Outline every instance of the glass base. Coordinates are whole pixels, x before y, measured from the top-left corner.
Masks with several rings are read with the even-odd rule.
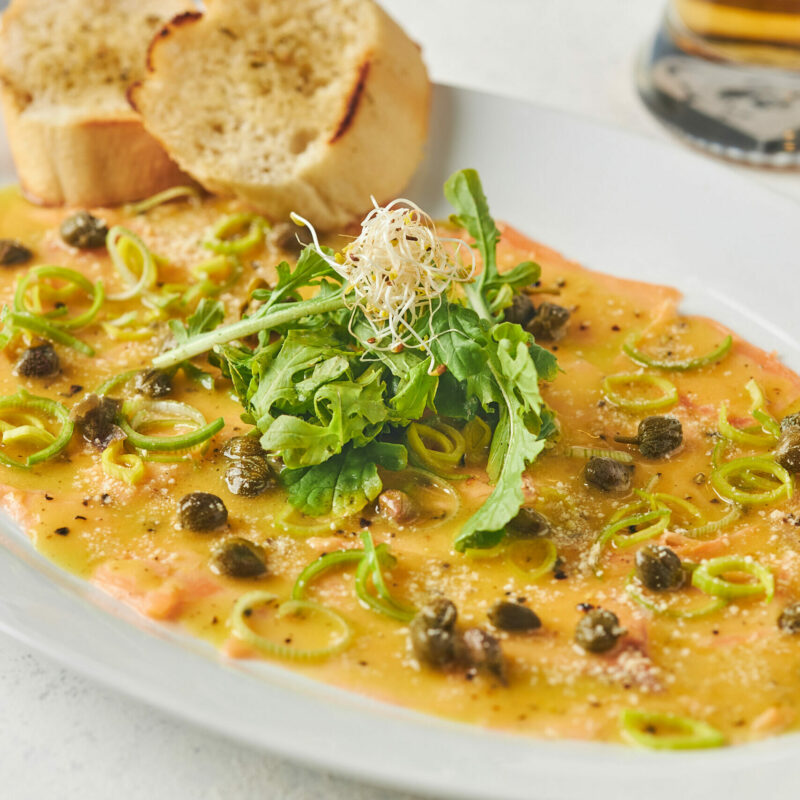
[[[657,119],[691,143],[717,156],[754,165],[778,167],[800,167],[800,73],[766,67],[711,60],[680,48],[665,21],[650,47],[644,51],[637,68],[637,86],[643,101]]]

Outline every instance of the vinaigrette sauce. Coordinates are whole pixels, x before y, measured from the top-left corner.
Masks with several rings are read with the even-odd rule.
[[[613,444],[614,435],[634,435],[641,415],[618,410],[604,399],[600,382],[608,374],[640,371],[620,350],[631,330],[644,334],[640,346],[656,357],[682,358],[712,350],[728,331],[713,321],[678,314],[679,292],[586,270],[506,227],[499,252],[502,266],[533,258],[543,267],[542,286],[559,292],[541,296],[572,309],[567,337],[553,347],[563,371],[542,393],[558,416],[563,435],[557,447],[537,460],[526,477],[525,496],[552,520],[560,559],[556,570],[533,582],[510,565],[505,554],[476,559],[454,552],[451,545],[460,525],[491,491],[480,470],[455,483],[463,501],[459,514],[439,526],[393,527],[369,509],[324,536],[301,538],[284,533],[273,522],[287,508],[279,488],[253,499],[234,496],[225,488],[222,446],[229,437],[247,432],[229,384],[220,377],[212,393],[179,379],[173,397],[198,407],[209,420],[223,415],[227,426],[194,463],[147,464],[145,481],[134,487],[103,475],[99,454],[76,434],[62,457],[25,471],[0,467],[0,503],[29,533],[37,549],[65,569],[87,579],[148,616],[185,628],[220,649],[220,658],[261,657],[232,637],[227,622],[234,601],[256,587],[286,598],[300,570],[325,551],[361,546],[359,531],[368,526],[376,543],[387,542],[398,563],[386,577],[396,598],[419,605],[435,591],[455,601],[463,624],[487,626],[486,610],[499,599],[519,599],[538,613],[543,627],[532,634],[498,634],[509,662],[510,685],[503,687],[485,677],[438,673],[418,665],[409,650],[406,626],[361,607],[354,596],[352,569],[331,572],[313,584],[309,596],[341,612],[355,633],[350,648],[320,663],[282,661],[284,667],[382,700],[453,719],[539,737],[619,740],[618,715],[623,707],[665,711],[705,720],[720,729],[733,744],[792,729],[800,723],[800,638],[780,632],[775,622],[783,606],[800,598],[800,510],[796,499],[750,511],[712,540],[696,541],[680,534],[680,513],[659,540],[690,562],[722,555],[750,556],[773,569],[777,581],[774,601],[744,598],[707,617],[683,621],[655,615],[637,606],[624,591],[636,548],[606,551],[601,579],[587,565],[589,547],[610,516],[634,497],[604,494],[583,484],[581,459],[557,454],[567,445],[627,450],[635,457],[634,487],[642,488],[659,473],[657,490],[690,499],[713,521],[728,510],[708,483],[718,408],[726,400],[732,422],[747,425],[749,402],[744,386],[753,377],[765,390],[769,410],[778,418],[798,408],[800,379],[772,357],[736,337],[732,352],[715,366],[667,375],[679,389],[679,402],[666,411],[682,420],[685,444],[668,458],[648,462],[633,446]],[[106,379],[125,370],[147,367],[168,336],[165,325],[154,327],[151,341],[115,342],[96,324],[76,332],[98,351],[93,359],[57,345],[64,372],[55,379],[26,379],[13,376],[14,347],[1,353],[0,394],[13,394],[20,387],[71,406]],[[208,225],[236,206],[214,199],[160,207],[143,216],[127,218],[118,210],[98,211],[111,224],[122,221],[169,263],[159,269],[164,282],[186,282],[186,268],[209,257],[199,244]],[[78,252],[63,244],[57,232],[65,211],[31,207],[12,189],[0,195],[0,237],[16,237],[35,250],[34,264],[61,264],[105,282],[107,294],[122,288],[105,251]],[[243,536],[266,547],[270,574],[259,580],[236,580],[215,576],[208,567],[209,550],[229,535]],[[613,609],[629,632],[609,655],[586,654],[572,643],[581,603]],[[229,528],[209,535],[184,531],[177,526],[176,506],[182,496],[198,489],[220,495],[229,510]],[[261,279],[269,281],[284,254],[270,244],[245,259],[245,272],[234,291],[224,296],[229,320],[236,318],[247,292]],[[16,281],[27,265],[0,271],[0,303],[11,304]],[[296,619],[282,635],[298,644],[318,634]],[[141,307],[135,300],[106,304],[99,318]]]

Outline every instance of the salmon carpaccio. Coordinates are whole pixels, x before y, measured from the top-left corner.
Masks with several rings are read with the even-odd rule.
[[[456,516],[437,526],[392,526],[371,508],[320,536],[302,538],[286,533],[274,523],[287,507],[281,488],[251,499],[230,494],[223,481],[225,440],[248,431],[229,383],[218,374],[213,392],[179,378],[172,396],[199,408],[208,419],[224,416],[226,424],[203,455],[187,463],[147,463],[145,480],[133,487],[103,474],[99,452],[75,435],[62,457],[25,471],[1,467],[2,507],[22,525],[39,552],[146,615],[182,627],[219,649],[219,659],[261,657],[232,636],[228,621],[233,604],[244,593],[259,588],[287,598],[298,573],[323,552],[361,546],[360,531],[368,527],[376,543],[387,542],[398,563],[386,575],[393,594],[418,606],[433,592],[454,600],[464,624],[487,626],[487,610],[501,598],[525,603],[539,615],[543,627],[527,635],[497,632],[510,667],[507,687],[483,675],[437,672],[417,664],[408,643],[408,626],[362,607],[354,595],[352,569],[333,571],[314,583],[310,596],[345,616],[355,634],[348,649],[321,662],[281,661],[290,670],[392,703],[457,720],[539,737],[618,741],[620,710],[628,708],[674,713],[709,722],[736,744],[793,728],[800,722],[800,639],[779,630],[776,621],[782,608],[800,598],[800,510],[794,498],[751,510],[714,537],[698,540],[684,534],[687,523],[678,512],[657,540],[691,563],[723,555],[751,557],[774,572],[775,599],[743,598],[708,616],[682,620],[652,613],[633,602],[625,589],[637,548],[606,550],[600,578],[589,566],[590,547],[613,514],[636,498],[600,493],[582,480],[583,460],[563,453],[570,446],[619,449],[635,457],[634,487],[642,489],[658,474],[657,490],[692,501],[708,521],[723,518],[728,508],[708,483],[719,406],[726,401],[732,424],[751,425],[746,383],[754,378],[764,391],[770,413],[778,419],[798,408],[800,379],[773,357],[735,336],[732,351],[716,364],[685,372],[664,373],[677,387],[679,400],[667,411],[683,423],[683,445],[666,459],[646,460],[634,446],[614,444],[615,435],[633,435],[642,416],[616,408],[603,396],[602,380],[610,374],[641,371],[620,349],[633,330],[642,334],[641,347],[659,358],[683,358],[712,351],[729,331],[711,320],[680,315],[678,291],[587,270],[505,226],[499,256],[501,268],[529,258],[542,265],[541,297],[571,309],[567,336],[551,346],[563,371],[541,391],[560,422],[561,439],[531,466],[525,478],[526,500],[550,519],[559,558],[555,569],[534,582],[511,564],[505,551],[475,557],[453,551],[455,532],[491,491],[480,469],[454,484],[463,502]],[[54,379],[30,379],[14,376],[15,345],[4,350],[0,394],[9,395],[21,387],[71,407],[105,380],[125,370],[147,367],[168,336],[166,326],[156,325],[148,341],[128,342],[110,339],[100,324],[78,332],[98,353],[93,359],[57,345],[63,372]],[[163,258],[160,281],[186,283],[186,268],[209,257],[199,244],[207,225],[238,208],[230,201],[211,200],[158,207],[146,215],[128,218],[119,210],[98,211],[110,224],[123,221]],[[121,284],[104,251],[76,251],[62,243],[57,229],[66,212],[32,207],[11,189],[1,197],[0,236],[20,239],[35,250],[34,264],[62,264],[117,291]],[[265,547],[270,572],[260,579],[236,580],[215,575],[208,566],[210,550],[228,536],[242,536]],[[196,490],[221,495],[230,513],[226,530],[203,534],[179,529],[176,510],[179,498]],[[627,631],[613,650],[598,656],[574,645],[575,624],[590,606],[614,610]],[[274,277],[273,266],[286,255],[269,242],[247,258],[240,283],[223,298],[229,319],[237,319],[249,289]],[[11,304],[17,280],[29,266],[1,268],[0,303]],[[114,304],[114,315],[141,307],[132,300]]]

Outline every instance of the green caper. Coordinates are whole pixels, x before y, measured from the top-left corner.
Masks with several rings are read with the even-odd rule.
[[[773,453],[775,460],[782,466],[790,472],[795,473],[800,472],[800,430],[790,429],[786,432],[781,434],[778,444]]]
[[[103,449],[115,438],[124,435],[116,423],[121,406],[121,401],[110,397],[89,394],[74,406],[70,415],[83,436],[84,440],[98,448]]]
[[[16,374],[25,377],[50,377],[60,373],[60,360],[52,344],[48,342],[25,349],[16,363],[14,370]]]
[[[616,436],[614,441],[638,445],[641,454],[647,458],[660,458],[670,453],[682,444],[682,426],[679,419],[669,416],[651,416],[644,419],[639,423],[637,437]]]
[[[517,603],[501,600],[494,604],[488,613],[488,617],[493,625],[501,630],[512,631],[531,631],[541,628],[541,620],[535,612],[526,606]]]
[[[620,637],[627,632],[620,624],[618,617],[613,612],[600,608],[589,610],[576,625],[574,637],[576,643],[586,651],[594,653],[603,653],[612,649],[617,643]]]
[[[246,457],[264,457],[265,453],[257,437],[249,436],[237,436],[228,440],[223,450],[223,455],[229,459],[234,460]]]
[[[667,591],[679,588],[684,584],[686,575],[679,557],[673,550],[668,547],[660,545],[647,545],[638,551],[635,558],[636,575],[645,587],[653,591]]]
[[[780,615],[778,619],[778,625],[781,630],[791,634],[800,634],[800,602],[795,602],[785,607]]]
[[[453,664],[455,660],[455,644],[457,636],[455,629],[457,614],[456,605],[441,596],[426,603],[412,620],[409,626],[410,641],[414,652],[419,661],[438,669],[444,668]]]
[[[274,477],[267,461],[263,455],[259,457],[244,457],[234,460],[228,467],[225,474],[225,480],[227,487],[232,494],[248,497],[257,496],[275,485]]]
[[[413,498],[407,493],[401,490],[392,489],[382,491],[378,498],[378,511],[382,516],[395,522],[400,525],[406,524],[416,518],[419,514],[419,508]]]
[[[142,371],[136,374],[134,381],[134,390],[138,393],[156,399],[169,395],[172,391],[173,387],[173,372],[171,371],[150,368]]]
[[[184,496],[179,503],[179,517],[182,527],[186,529],[200,532],[211,531],[217,529],[226,524],[228,516],[227,509],[220,497],[213,494],[204,492],[195,492]]]
[[[616,491],[618,492],[630,490],[634,465],[621,463],[609,457],[592,457],[586,464],[584,471],[584,478],[587,484],[606,492]]]
[[[458,663],[465,667],[487,672],[495,677],[503,684],[507,684],[507,666],[500,642],[495,636],[480,628],[469,628],[456,637],[455,650],[455,658]]]
[[[80,249],[95,249],[105,246],[108,229],[105,222],[86,211],[80,211],[64,220],[60,227],[60,235],[67,244]]]
[[[504,321],[518,324],[524,327],[532,320],[536,312],[532,302],[527,294],[523,293],[518,293],[514,297],[511,305],[504,310]]]
[[[536,538],[547,535],[551,527],[549,520],[541,513],[529,506],[522,506],[517,514],[506,526],[506,532],[509,538],[520,539]]]
[[[570,311],[564,307],[550,302],[542,302],[536,309],[535,316],[526,324],[526,330],[533,334],[535,339],[540,341],[557,342],[565,335],[570,316]]]
[[[210,569],[217,574],[235,578],[251,578],[258,577],[266,573],[267,569],[265,552],[263,548],[246,539],[239,537],[235,537],[225,541],[213,550],[210,562]]]
[[[0,239],[0,265],[5,266],[12,266],[27,263],[33,256],[32,251],[26,246],[17,240],[11,239]]]

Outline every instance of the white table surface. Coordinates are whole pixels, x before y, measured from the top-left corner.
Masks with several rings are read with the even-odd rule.
[[[84,800],[172,800],[231,797],[240,800],[412,800],[408,795],[376,789],[302,768],[211,735],[98,686],[32,652],[12,639],[0,635],[0,796],[9,800],[80,798]],[[384,0],[383,4],[421,45],[434,80],[502,93],[573,112],[649,136],[672,140],[648,115],[635,94],[632,77],[635,55],[657,24],[664,0]],[[776,173],[742,169],[752,177],[800,200],[800,173]]]

